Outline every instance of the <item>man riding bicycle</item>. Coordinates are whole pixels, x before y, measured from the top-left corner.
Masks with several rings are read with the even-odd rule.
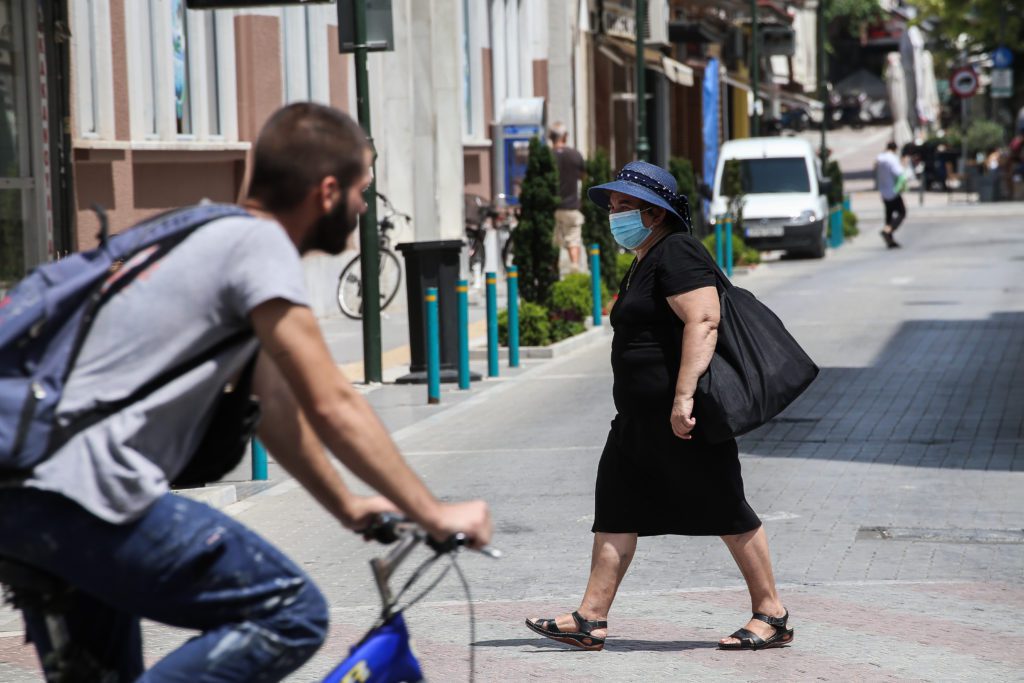
[[[324,106],[304,103],[287,106],[270,117],[254,146],[252,175],[242,215],[219,218],[198,228],[118,291],[98,310],[64,387],[56,417],[75,415],[90,406],[136,394],[202,348],[216,348],[236,336],[239,341],[158,386],[133,403],[75,433],[26,476],[0,486],[0,556],[11,557],[48,572],[78,589],[67,617],[71,639],[123,681],[279,681],[303,664],[323,643],[329,622],[326,601],[307,575],[277,549],[226,514],[169,492],[169,484],[185,469],[203,437],[218,396],[259,351],[252,382],[263,412],[258,434],[279,463],[346,527],[359,530],[375,512],[398,509],[438,539],[463,531],[477,547],[489,542],[492,527],[485,502],[440,504],[405,463],[380,421],[335,365],[307,302],[300,256],[312,250],[341,253],[365,208],[361,194],[370,180],[370,151],[363,130],[345,114]],[[146,672],[142,660],[140,617],[202,632]],[[365,498],[350,494],[320,443],[382,496]],[[50,646],[39,615],[26,613],[27,630],[43,658]]]

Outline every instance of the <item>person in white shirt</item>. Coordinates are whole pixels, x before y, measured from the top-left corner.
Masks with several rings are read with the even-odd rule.
[[[877,157],[875,164],[877,184],[885,209],[885,224],[881,234],[888,248],[896,248],[900,246],[895,240],[893,234],[906,217],[906,208],[901,195],[900,178],[906,172],[896,152],[897,148],[896,142],[889,142],[885,151]]]

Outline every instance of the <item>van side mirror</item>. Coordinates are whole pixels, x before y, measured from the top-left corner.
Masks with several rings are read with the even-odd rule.
[[[819,188],[820,194],[825,195],[829,195],[831,191],[833,184],[831,178],[823,178],[819,180]]]

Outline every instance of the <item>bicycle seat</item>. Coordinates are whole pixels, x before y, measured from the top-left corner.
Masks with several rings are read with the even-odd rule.
[[[69,587],[61,580],[42,570],[12,558],[0,556],[0,584],[6,585],[20,598],[25,598],[32,595],[48,599],[56,599],[68,591]]]

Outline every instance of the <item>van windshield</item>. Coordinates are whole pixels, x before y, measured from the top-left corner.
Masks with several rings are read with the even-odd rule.
[[[789,193],[810,193],[810,182],[807,171],[807,164],[805,158],[798,157],[794,158],[777,158],[741,159],[741,179],[744,192],[748,194]]]

